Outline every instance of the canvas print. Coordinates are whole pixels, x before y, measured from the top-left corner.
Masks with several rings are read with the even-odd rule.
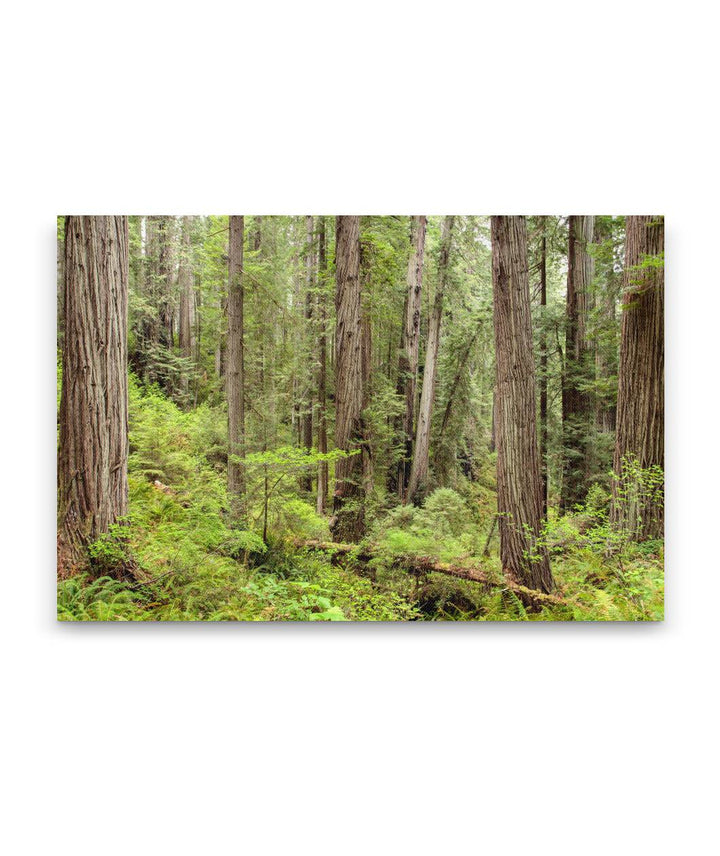
[[[58,217],[58,586],[58,619],[72,621],[655,621],[663,619],[664,373],[664,220],[660,215],[560,215],[520,216],[196,215],[74,216]]]

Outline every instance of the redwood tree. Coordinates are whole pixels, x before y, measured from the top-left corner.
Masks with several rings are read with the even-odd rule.
[[[338,216],[336,223],[336,263],[335,398],[336,408],[335,445],[337,449],[354,454],[337,461],[335,475],[333,538],[337,541],[356,541],[362,536],[364,527],[361,450],[363,438],[362,413],[363,388],[362,367],[362,329],[359,222],[359,216]]]
[[[179,300],[178,343],[181,352],[184,357],[189,358],[193,356],[193,331],[195,302],[191,248],[191,233],[193,218],[186,216],[182,218],[181,250],[179,259],[178,274]],[[187,376],[185,376],[185,386],[187,386]]]
[[[243,514],[244,498],[244,473],[242,460],[245,456],[244,341],[244,295],[243,270],[244,216],[229,216],[228,301],[227,305],[228,323],[226,379],[228,410],[228,486],[231,508],[231,516],[234,522],[239,522]]]
[[[60,434],[58,458],[58,567],[65,574],[85,562],[85,547],[109,530],[110,526],[127,513],[128,499],[127,465],[128,447],[127,330],[128,283],[128,217],[71,216],[66,218],[63,311],[63,374],[60,411]]]
[[[502,570],[511,581],[546,592],[552,591],[553,583],[547,551],[539,539],[542,522],[542,490],[536,432],[535,370],[533,353],[528,272],[526,219],[518,216],[493,216],[491,220],[493,291],[493,313],[496,355],[496,427],[498,508]]]
[[[314,343],[312,319],[313,313],[315,266],[314,241],[314,219],[312,215],[305,216],[306,226],[305,271],[305,329],[309,338],[308,347],[308,353],[311,362]],[[302,443],[308,453],[313,449],[313,402],[312,387],[314,379],[311,365],[306,374],[303,407],[301,422]],[[308,470],[301,479],[302,487],[309,492],[312,491],[312,473]]]
[[[414,414],[418,366],[423,268],[427,218],[423,216],[413,216],[411,220],[411,249],[408,264],[407,289],[405,301],[404,324],[402,333],[398,377],[398,393],[404,397],[405,403],[401,434],[404,450],[398,469],[398,496],[405,499],[410,473],[414,432]]]
[[[661,216],[628,216],[626,222],[625,259],[617,413],[612,520],[638,540],[663,537],[662,469],[664,465],[664,265],[664,222]]]
[[[547,302],[547,234],[546,217],[540,217],[541,239],[540,262],[540,304],[542,308],[540,342],[540,394],[539,398],[540,412],[540,430],[539,434],[540,446],[539,450],[541,471],[543,515],[547,519],[548,486],[548,340],[546,312]]]
[[[438,266],[438,282],[428,326],[428,331],[422,389],[419,403],[415,444],[407,495],[407,501],[412,501],[417,492],[425,490],[428,475],[430,431],[434,403],[437,374],[437,364],[443,307],[443,299],[448,280],[450,248],[454,221],[454,216],[446,216],[443,221],[440,254]]]
[[[584,501],[588,485],[589,444],[592,416],[590,387],[594,377],[593,355],[588,342],[587,334],[590,291],[593,275],[593,260],[588,248],[593,238],[594,216],[570,216],[568,234],[568,268],[566,302],[566,340],[562,398],[563,436],[563,473],[561,495],[561,507],[566,510]]]
[[[317,297],[318,309],[318,339],[317,343],[318,379],[317,383],[318,397],[317,438],[319,454],[327,454],[327,426],[326,409],[327,387],[327,330],[326,283],[325,278],[327,273],[326,250],[326,234],[325,217],[321,215],[318,219],[318,293]],[[316,510],[318,514],[325,514],[329,479],[327,461],[320,461],[318,469]]]

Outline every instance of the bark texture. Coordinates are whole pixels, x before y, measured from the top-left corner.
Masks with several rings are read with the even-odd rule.
[[[193,354],[193,339],[195,312],[194,280],[191,253],[191,241],[192,217],[182,217],[182,237],[178,271],[179,299],[178,345],[183,356],[190,359]]]
[[[401,430],[401,435],[404,452],[398,467],[398,494],[401,499],[405,498],[409,480],[413,448],[415,403],[418,365],[423,269],[427,218],[423,216],[413,216],[411,220],[411,248],[408,265],[407,284],[403,330],[399,360],[398,383],[398,393],[405,398],[405,407]]]
[[[312,216],[306,216],[306,226],[305,285],[306,289],[305,300],[305,329],[312,335],[313,296],[315,274],[314,231],[314,221]],[[312,339],[311,337],[308,347],[309,362],[304,397],[301,429],[303,445],[307,452],[311,452],[313,445],[313,397],[312,393],[313,375],[311,358],[312,350]],[[312,475],[309,470],[302,478],[302,486],[307,492],[312,492]]]
[[[373,490],[374,476],[374,462],[372,452],[372,446],[371,427],[364,415],[367,408],[370,404],[372,395],[372,340],[371,303],[372,287],[368,245],[361,242],[360,246],[361,294],[361,370],[362,391],[361,416],[363,434],[363,440],[361,449],[364,499],[370,496]]]
[[[541,223],[540,289],[541,318],[540,351],[540,447],[539,451],[541,472],[543,517],[547,518],[548,489],[548,467],[547,463],[548,451],[548,343],[546,311],[547,301],[547,252],[546,219],[542,216]]]
[[[231,516],[234,522],[240,522],[244,514],[244,495],[245,481],[242,460],[245,456],[244,341],[244,295],[243,270],[244,216],[229,216],[228,325],[226,378],[228,409],[228,487],[231,509]]]
[[[335,397],[336,407],[335,448],[348,452],[360,452],[363,438],[362,415],[363,386],[362,379],[362,327],[360,261],[359,216],[338,216],[336,223],[336,330],[335,335],[336,357],[335,373],[336,381]],[[361,454],[354,454],[337,462],[335,476],[333,539],[339,541],[356,541],[363,535],[364,525]]]
[[[662,216],[628,216],[626,223],[626,240],[617,413],[617,426],[614,459],[615,479],[611,514],[613,521],[637,539],[661,538],[663,534],[663,501],[662,470],[664,463],[664,224]]]
[[[498,506],[502,568],[510,581],[548,593],[554,586],[546,548],[537,540],[541,532],[542,516],[541,483],[536,431],[535,371],[533,354],[528,273],[526,221],[524,217],[494,216],[491,221],[493,283],[493,315],[496,352],[496,425]]]
[[[454,216],[446,216],[443,221],[440,254],[438,265],[438,284],[429,321],[423,381],[418,412],[414,451],[406,499],[411,502],[418,494],[422,495],[426,492],[429,467],[430,432],[434,403],[437,377],[437,367],[443,307],[443,300],[448,278],[450,249],[454,222]]]
[[[317,384],[318,398],[317,440],[319,453],[327,454],[327,420],[326,416],[327,396],[327,331],[326,280],[327,270],[325,217],[321,216],[318,221],[318,276],[319,280],[318,299],[318,380]],[[328,461],[320,461],[318,468],[316,513],[324,515],[326,508],[329,478]]]
[[[65,224],[63,377],[60,410],[60,435],[58,459],[58,492],[59,572],[68,574],[74,564],[85,564],[85,546],[103,534],[120,518],[127,514],[128,494],[127,469],[128,447],[127,356],[128,253],[128,222],[126,217],[95,217],[69,216]]]
[[[562,399],[563,433],[563,474],[561,494],[561,507],[566,510],[584,501],[588,487],[588,448],[592,417],[592,404],[590,388],[594,375],[593,355],[587,339],[587,329],[590,292],[593,275],[593,260],[588,248],[594,237],[594,216],[570,216],[569,221],[568,244],[568,268],[566,306],[566,341]]]

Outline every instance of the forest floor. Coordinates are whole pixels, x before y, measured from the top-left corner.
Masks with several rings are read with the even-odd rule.
[[[565,603],[549,603],[532,612],[503,581],[499,566],[497,533],[487,542],[495,513],[492,477],[434,491],[421,506],[378,507],[366,539],[357,552],[339,557],[301,544],[329,540],[328,519],[316,514],[314,496],[303,492],[296,471],[282,472],[282,456],[275,456],[248,477],[249,530],[230,529],[226,515],[226,414],[223,408],[204,405],[186,413],[157,391],[146,392],[130,380],[130,512],[127,520],[91,547],[92,573],[58,581],[58,617],[62,620],[246,620],[250,621],[543,620],[662,620],[664,596],[662,541],[635,544],[620,537],[607,524],[607,496],[600,489],[590,492],[587,505],[571,515],[550,514],[546,536],[558,597]],[[431,572],[408,573],[414,558],[481,570],[486,584]],[[270,466],[277,487],[269,499],[267,544],[260,536],[264,506],[261,489]],[[138,570],[134,579],[117,579],[130,554]]]

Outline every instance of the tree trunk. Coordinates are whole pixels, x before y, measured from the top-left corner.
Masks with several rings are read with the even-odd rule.
[[[128,217],[71,217],[66,218],[65,235],[63,376],[60,409],[60,439],[58,457],[58,570],[64,574],[85,563],[85,547],[109,530],[110,526],[128,513],[127,460],[128,454],[127,323],[128,287]]]
[[[318,222],[318,276],[319,280],[318,299],[318,322],[319,326],[318,345],[318,418],[317,423],[318,453],[327,454],[326,390],[327,378],[327,338],[326,275],[327,271],[326,252],[326,230],[325,217],[321,216]],[[327,461],[320,461],[318,469],[317,490],[317,512],[320,516],[325,513],[327,498],[329,475]]]
[[[546,219],[542,216],[541,221],[542,236],[541,241],[540,282],[541,292],[540,296],[541,312],[540,361],[540,459],[542,490],[543,517],[547,519],[548,491],[548,379],[547,373],[548,361],[548,344],[546,311],[547,301],[547,254]]]
[[[309,339],[308,354],[311,358],[312,350],[312,317],[314,277],[314,239],[313,216],[306,216],[306,275],[305,318],[306,330],[305,334]],[[312,389],[313,375],[310,358],[310,365],[306,374],[306,386],[303,405],[302,422],[302,439],[305,450],[310,454],[313,444],[313,402]],[[302,488],[308,492],[312,492],[312,475],[309,469],[302,479]]]
[[[626,241],[617,414],[617,425],[614,465],[615,478],[611,516],[613,522],[636,539],[661,538],[663,534],[663,498],[662,469],[664,465],[664,220],[658,216],[628,216],[626,223]]]
[[[174,347],[174,310],[172,296],[173,252],[173,233],[174,217],[159,217],[157,222],[158,256],[157,270],[159,294],[159,342],[167,348]]]
[[[595,427],[598,432],[606,434],[614,433],[616,424],[616,404],[617,384],[612,392],[606,387],[611,376],[617,377],[618,367],[618,340],[619,326],[616,319],[617,283],[617,275],[614,269],[614,253],[611,248],[610,258],[605,261],[602,280],[602,290],[598,296],[596,333],[594,337],[596,390],[594,398],[595,416]],[[602,247],[613,243],[613,228],[604,218],[595,218],[595,243]]]
[[[405,398],[405,408],[402,424],[401,438],[404,449],[403,456],[399,463],[397,488],[399,497],[404,500],[409,480],[414,432],[414,414],[418,365],[422,281],[427,218],[423,216],[413,216],[411,222],[411,248],[408,265],[407,288],[404,323],[399,361],[398,380],[398,392]]]
[[[363,438],[362,413],[362,320],[361,305],[359,216],[338,216],[336,228],[336,369],[335,399],[336,407],[335,447],[346,452],[360,452]],[[360,453],[337,461],[335,475],[333,538],[338,541],[358,541],[364,529],[364,512],[362,498],[362,466]]]
[[[362,391],[361,416],[363,431],[362,456],[363,492],[365,499],[372,494],[374,483],[374,463],[372,453],[372,438],[370,434],[371,426],[364,416],[365,410],[370,404],[372,392],[372,351],[371,292],[370,265],[368,255],[361,242],[361,260],[360,264],[362,280],[361,291],[361,362]]]
[[[192,217],[182,217],[182,243],[179,261],[178,280],[180,295],[178,335],[178,345],[183,356],[189,359],[193,357],[194,307],[194,280],[191,253],[191,239]]]
[[[419,403],[415,445],[406,501],[412,501],[418,492],[423,495],[426,491],[429,466],[429,452],[430,432],[437,376],[437,367],[444,294],[447,284],[449,268],[449,258],[454,220],[454,216],[446,216],[443,222],[438,274],[438,282],[431,315],[429,322],[422,390]]]
[[[496,421],[498,506],[502,568],[510,581],[549,593],[554,585],[546,549],[539,539],[542,523],[541,484],[536,431],[535,373],[533,352],[528,275],[526,222],[524,217],[494,216],[491,220],[493,283],[493,310],[496,356]]]
[[[234,523],[240,523],[244,515],[244,493],[245,485],[243,460],[245,456],[244,347],[244,295],[243,270],[244,216],[231,216],[229,222],[228,326],[226,376],[228,411],[228,484],[231,518]]]
[[[593,238],[594,216],[571,216],[569,220],[568,241],[568,270],[566,304],[566,341],[562,399],[563,433],[563,475],[561,493],[561,507],[566,511],[585,500],[588,486],[589,440],[592,413],[590,387],[594,374],[591,351],[587,341],[587,327],[590,290],[593,276],[593,260],[587,249]]]

